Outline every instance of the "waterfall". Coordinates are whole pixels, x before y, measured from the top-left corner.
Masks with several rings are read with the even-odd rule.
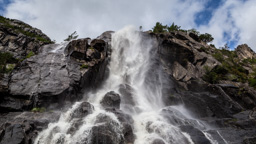
[[[35,140],[35,144],[47,143],[55,144],[66,143],[64,144],[104,143],[108,144],[110,143],[117,144],[124,143],[124,136],[123,132],[125,128],[122,123],[114,113],[102,107],[101,102],[105,94],[111,91],[118,93],[121,97],[120,111],[132,118],[131,123],[133,132],[135,136],[134,144],[150,144],[163,143],[182,144],[193,143],[192,137],[187,133],[181,130],[185,126],[190,125],[200,130],[206,137],[206,141],[210,143],[216,143],[209,134],[203,131],[207,129],[205,124],[194,118],[189,114],[183,106],[165,106],[162,97],[162,87],[166,78],[162,74],[162,68],[157,59],[157,52],[156,41],[148,35],[135,31],[135,27],[128,27],[116,32],[112,35],[111,47],[112,46],[111,60],[109,66],[109,76],[100,89],[95,92],[88,92],[84,94],[87,98],[87,102],[77,102],[66,112],[62,114],[58,122],[49,124],[48,128],[42,131]],[[107,130],[111,136],[111,142],[107,139],[98,141],[94,140],[95,134],[100,131],[102,126],[104,126],[103,130]],[[81,116],[78,112],[81,112],[81,106],[86,107],[87,113]],[[125,90],[126,94],[122,91]]]

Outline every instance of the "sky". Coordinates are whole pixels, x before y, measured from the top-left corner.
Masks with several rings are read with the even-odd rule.
[[[178,25],[183,29],[188,29],[195,28],[201,33],[210,33],[214,38],[213,44],[217,47],[222,47],[227,43],[231,49],[235,49],[237,45],[247,43],[256,52],[256,0],[131,0],[127,1],[119,0],[39,0],[0,0],[0,14],[6,17],[21,20],[29,24],[34,27],[39,28],[53,40],[60,42],[73,32],[77,31],[79,38],[83,38],[88,37],[95,38],[105,31],[111,30],[116,31],[128,25],[133,25],[139,29],[141,25],[144,31],[151,30],[157,21],[163,24],[171,25],[173,22]]]

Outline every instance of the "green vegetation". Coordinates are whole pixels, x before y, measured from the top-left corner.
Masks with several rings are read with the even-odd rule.
[[[225,80],[237,82],[246,83],[248,82],[250,86],[256,88],[256,60],[255,58],[251,59],[246,59],[241,62],[238,57],[235,51],[231,51],[227,44],[225,44],[224,47],[219,48],[221,49],[216,49],[215,45],[211,44],[210,43],[210,47],[206,47],[202,46],[198,51],[200,52],[204,52],[211,55],[217,60],[220,62],[220,65],[214,67],[214,68],[210,69],[209,67],[205,67],[205,74],[203,77],[204,80],[210,83],[214,84],[218,83],[222,80]],[[175,25],[173,22],[170,26],[157,22],[155,26],[153,28],[153,32],[156,33],[163,33],[174,32],[178,31],[183,32],[187,34],[192,33],[198,36],[198,39],[202,42],[208,43],[213,41],[214,39],[210,33],[200,34],[196,29],[192,29],[186,30],[180,28],[182,27]],[[254,72],[250,72],[244,67],[255,68]],[[187,60],[185,59],[181,62],[185,64]]]
[[[75,30],[73,33],[69,35],[65,40],[64,38],[64,41],[68,41],[73,40],[78,38],[77,32]]]
[[[223,54],[221,52],[217,52],[212,55],[216,60],[218,60],[219,62],[223,62],[224,60]]]
[[[173,23],[169,26],[161,24],[163,23],[157,22],[156,21],[156,25],[152,28],[154,33],[158,33],[171,32],[179,31],[187,33],[193,33],[199,37],[199,40],[207,43],[213,41],[214,39],[211,34],[206,33],[204,34],[200,34],[200,32],[199,32],[195,29],[194,28],[189,30],[187,30],[181,29],[181,26],[176,25]]]
[[[155,26],[152,28],[154,33],[163,33],[168,31],[169,32],[179,31],[180,30],[180,26],[176,25],[173,23],[172,24],[172,25],[168,27],[167,25],[163,25],[159,22],[157,22]]]
[[[84,69],[86,69],[90,66],[88,65],[83,64],[79,67],[82,69],[86,68]]]
[[[18,61],[19,60],[15,59],[11,53],[5,52],[4,53],[0,52],[0,73],[8,73],[12,71],[14,69],[15,65],[14,63],[17,63]]]
[[[254,78],[250,78],[248,81],[250,86],[256,88],[256,79]]]
[[[210,44],[210,46],[216,48],[214,44]]]
[[[199,36],[200,34],[200,32],[193,28],[193,29],[188,30],[189,33],[193,33]]]
[[[221,80],[228,80],[232,81],[246,83],[244,82],[249,82],[250,85],[254,87],[256,86],[256,80],[253,79],[256,78],[256,69],[255,71],[255,75],[253,75],[253,72],[251,75],[247,75],[250,73],[242,66],[246,65],[251,62],[252,63],[254,63],[254,60],[245,60],[241,62],[239,60],[235,51],[231,51],[226,49],[215,49],[214,53],[212,53],[212,56],[222,64],[218,66],[217,66],[211,70],[207,69],[206,68],[206,72],[203,78],[206,81],[210,83],[217,83]]]
[[[33,112],[40,112],[41,113],[46,112],[46,108],[42,107],[41,108],[37,107],[34,108],[30,111]]]
[[[256,64],[256,59],[254,58],[250,59],[249,57],[249,59],[245,59],[242,61],[245,65],[247,63],[252,64]]]
[[[204,52],[208,54],[208,48],[202,47],[197,51],[202,52]]]
[[[178,31],[179,31],[179,30],[181,26],[178,26],[173,23],[172,24],[169,28],[168,26],[167,29],[169,32]]]
[[[154,33],[160,33],[167,32],[167,25],[163,26],[165,25],[163,25],[159,22],[157,22],[155,26],[152,28]]]
[[[9,73],[10,72],[15,68],[16,64],[7,64],[6,67],[6,72]]]
[[[32,51],[31,51],[27,54],[26,58],[29,58],[35,55],[36,54]]]
[[[199,35],[199,39],[202,41],[207,43],[213,41],[214,39],[211,34],[206,33],[204,34]]]
[[[11,23],[9,22],[13,20],[6,18],[2,16],[0,16],[0,22],[4,27],[13,29],[16,33],[20,33],[24,34],[24,35],[29,37],[34,38],[39,41],[47,43],[54,43],[51,41],[46,39],[41,36],[34,33],[29,32],[24,30],[24,28],[32,28],[31,26],[23,24],[22,26],[24,27],[22,27],[9,24]]]
[[[210,69],[210,68],[206,66],[205,68],[206,72],[206,73],[203,77],[204,80],[210,83],[214,84],[218,83],[219,80],[223,79],[228,72],[228,70],[221,66],[217,66],[211,70]]]

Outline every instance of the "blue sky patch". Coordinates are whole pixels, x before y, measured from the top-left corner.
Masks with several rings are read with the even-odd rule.
[[[210,2],[206,3],[205,8],[204,10],[198,13],[197,13],[195,21],[197,25],[197,26],[204,25],[208,24],[210,20],[212,17],[212,15],[215,9],[216,9],[222,4],[222,0],[210,0],[208,1]]]
[[[5,10],[6,6],[12,2],[9,0],[0,0],[0,15],[3,15]]]

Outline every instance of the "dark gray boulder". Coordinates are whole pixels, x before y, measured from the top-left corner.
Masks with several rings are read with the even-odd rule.
[[[106,93],[104,97],[103,98],[100,103],[101,103],[101,105],[105,108],[115,108],[119,109],[120,108],[121,98],[120,100],[120,95],[114,92],[115,91],[111,91],[107,93]]]
[[[114,128],[110,126],[112,125],[105,124],[101,124],[103,125],[94,126],[91,131],[92,131],[91,135],[92,135],[90,143],[97,144],[124,144],[124,141],[120,135],[121,134],[116,133],[113,129]]]
[[[78,107],[78,108],[74,110],[72,114],[72,118],[82,118],[86,116],[87,116],[87,115],[92,113],[94,109],[93,105],[89,104],[91,103],[86,102],[82,102]]]
[[[112,108],[107,108],[106,111],[114,113],[116,117],[117,117],[123,128],[122,129],[122,133],[124,137],[124,139],[126,143],[133,143],[135,140],[135,136],[133,132],[133,128],[132,126],[134,122],[133,118],[130,115],[126,114],[122,111],[118,109]]]
[[[124,139],[122,131],[122,127],[119,123],[115,121],[109,116],[105,114],[102,113],[98,115],[95,122],[96,125],[94,126],[93,127],[91,131],[91,136],[89,144],[90,143],[108,144],[114,144],[112,143],[119,144],[124,144]]]

